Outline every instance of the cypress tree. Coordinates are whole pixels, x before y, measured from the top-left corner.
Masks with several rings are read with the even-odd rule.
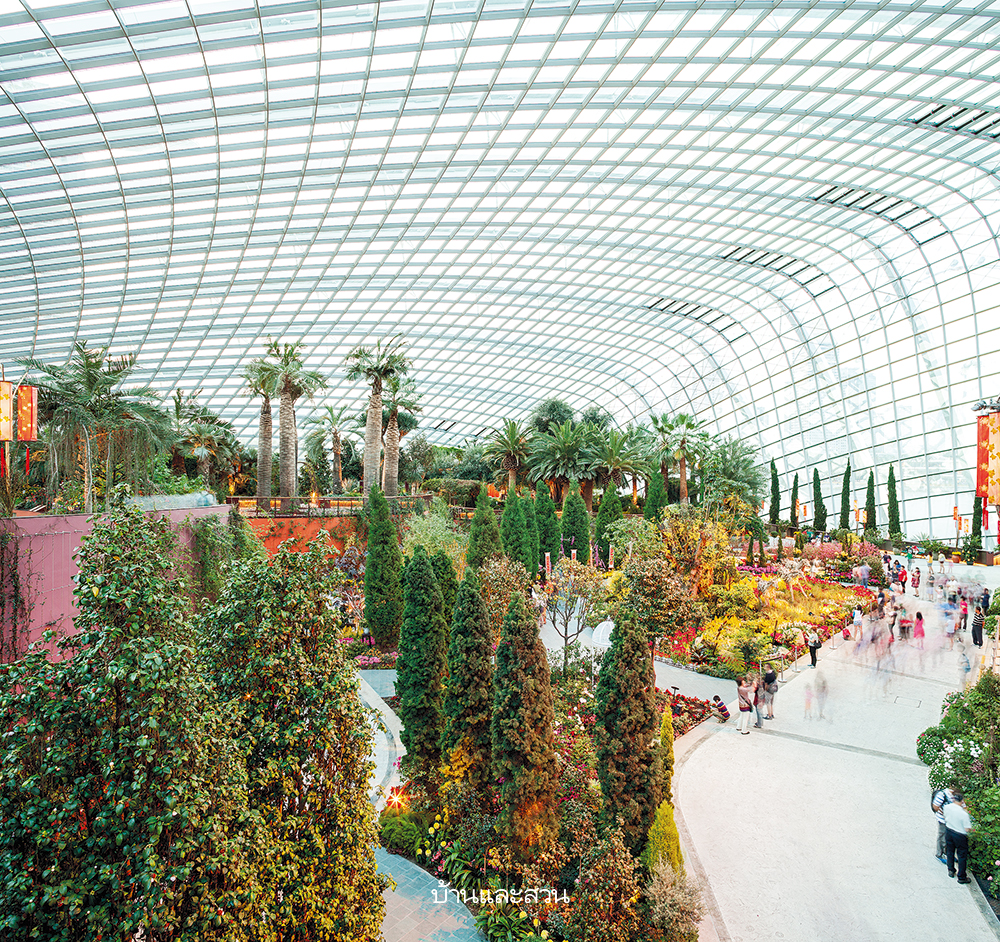
[[[455,570],[450,558],[444,550],[440,548],[430,559],[436,581],[441,592],[443,605],[443,612],[446,626],[451,626],[459,585]]]
[[[668,703],[663,714],[660,727],[660,748],[662,772],[662,799],[672,802],[672,778],[675,761],[674,746],[674,729],[672,719],[672,704]]]
[[[965,562],[971,565],[978,561],[978,555],[982,548],[982,520],[983,498],[977,494],[974,501],[973,516],[970,536],[964,548],[964,556]]]
[[[876,516],[875,487],[874,469],[870,471],[867,487],[866,504],[866,514],[865,535],[867,536],[871,531],[875,531],[877,527]]]
[[[459,585],[448,651],[449,679],[444,701],[445,729],[442,744],[445,761],[449,761],[453,751],[462,745],[469,759],[468,778],[477,794],[486,789],[491,774],[491,719],[493,699],[492,635],[488,615],[479,590],[479,581],[475,570],[470,567]]]
[[[375,486],[370,493],[368,510],[370,517],[364,576],[365,619],[374,642],[383,650],[390,650],[397,645],[403,611],[403,596],[401,583],[402,559],[397,531],[392,521],[388,504],[381,490]]]
[[[608,564],[610,543],[607,534],[608,527],[614,522],[623,518],[624,514],[618,493],[613,481],[609,481],[608,485],[602,497],[595,523],[595,540],[600,561],[606,568]]]
[[[793,479],[793,484],[791,493],[790,514],[790,523],[793,528],[798,528],[798,512],[797,505],[799,498],[799,479],[797,471]]]
[[[544,553],[549,552],[551,563],[554,567],[560,556],[561,540],[561,529],[548,486],[545,482],[538,482],[536,489],[535,507],[536,523],[538,529],[539,545],[539,566],[544,565]]]
[[[477,499],[475,511],[471,526],[466,556],[467,564],[478,569],[489,557],[503,553],[503,547],[497,522],[491,506],[487,487],[481,487]]]
[[[522,563],[529,572],[528,567],[530,552],[530,538],[527,531],[522,499],[514,492],[509,492],[506,498],[504,510],[500,522],[500,532],[505,555],[513,561]]]
[[[612,633],[611,648],[601,668],[595,701],[596,722],[594,730],[598,775],[604,799],[602,818],[605,828],[620,827],[626,845],[635,855],[641,850],[661,800],[662,771],[660,751],[655,741],[660,731],[655,702],[655,678],[646,631],[632,611],[622,610]]]
[[[562,537],[562,556],[571,557],[573,549],[577,551],[577,560],[585,564],[590,563],[590,519],[584,502],[577,486],[571,485],[564,503],[561,525]]]
[[[541,845],[556,831],[554,711],[547,652],[538,635],[538,623],[523,594],[514,593],[503,623],[496,658],[491,736],[494,780],[500,784],[500,818],[498,829],[520,858],[530,857],[530,847]]]
[[[902,536],[896,480],[893,465],[890,465],[887,488],[888,514],[888,534],[890,540],[901,542]]]
[[[659,524],[662,512],[668,503],[667,496],[662,477],[659,473],[654,472],[650,479],[643,510],[643,518]]]
[[[538,577],[540,541],[534,500],[528,497],[521,500],[525,518],[527,538],[527,554],[525,560],[526,568],[533,583]]]
[[[778,526],[780,515],[780,489],[777,470],[775,461],[772,457],[770,468],[771,478],[771,495],[769,509],[769,523],[773,526]]]
[[[851,468],[850,461],[848,460],[843,479],[840,509],[839,525],[839,529],[844,530],[850,530],[850,522],[849,518],[851,498],[850,499],[851,479]]]
[[[814,469],[813,484],[814,520],[813,525],[813,529],[820,532],[824,532],[826,528],[828,512],[822,497],[821,484],[818,468]]]
[[[400,639],[396,689],[399,700],[398,714],[402,724],[401,738],[407,754],[407,761],[413,777],[423,785],[433,788],[441,757],[441,738],[443,730],[443,684],[447,663],[447,627],[444,620],[442,598],[425,547],[417,545],[407,569],[404,596],[404,610]]]

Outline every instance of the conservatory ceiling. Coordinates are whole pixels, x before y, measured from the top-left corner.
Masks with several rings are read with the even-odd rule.
[[[1000,349],[998,226],[1000,222],[1000,4],[807,0],[703,2],[640,0],[391,0],[387,2],[29,2],[0,0],[0,314],[8,379],[19,355],[63,362],[77,339],[139,354],[139,378],[168,392],[195,390],[250,440],[258,407],[241,388],[241,368],[271,337],[304,342],[308,365],[329,374],[331,387],[313,403],[362,405],[366,390],[342,380],[342,358],[356,345],[403,334],[426,407],[420,425],[437,443],[460,442],[554,394],[579,407],[599,403],[623,423],[660,411],[694,411],[719,432],[737,432],[786,460],[783,468],[839,478],[845,455],[859,468],[896,462],[912,499],[906,517],[933,521],[972,488],[972,401],[999,391],[980,379],[977,356],[995,362]]]

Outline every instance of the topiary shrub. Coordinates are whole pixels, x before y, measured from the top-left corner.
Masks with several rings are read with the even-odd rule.
[[[383,816],[380,832],[380,843],[388,851],[402,854],[412,857],[423,840],[426,832],[422,824],[406,815]]]
[[[370,516],[364,577],[365,601],[365,619],[373,640],[384,651],[396,649],[403,612],[403,594],[401,581],[402,559],[396,527],[391,518],[388,502],[379,487],[372,487],[367,507]]]

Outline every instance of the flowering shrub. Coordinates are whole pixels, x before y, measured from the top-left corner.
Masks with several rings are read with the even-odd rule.
[[[363,670],[368,669],[391,669],[395,668],[398,657],[398,651],[380,652],[374,648],[368,653],[355,655],[354,659],[359,669]]]

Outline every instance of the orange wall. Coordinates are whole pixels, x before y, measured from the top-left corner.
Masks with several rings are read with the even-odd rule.
[[[297,550],[304,550],[306,545],[323,529],[330,533],[331,542],[340,552],[344,552],[346,540],[355,533],[356,521],[354,517],[251,517],[245,518],[255,533],[261,540],[270,554],[276,554],[279,544],[290,539],[296,540],[292,547]]]

